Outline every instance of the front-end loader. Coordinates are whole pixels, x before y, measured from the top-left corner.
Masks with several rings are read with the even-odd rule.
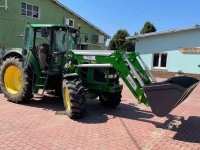
[[[170,78],[162,82],[157,82],[155,78],[143,61],[138,53],[134,52],[125,52],[118,50],[80,50],[80,23],[79,25],[79,29],[72,28],[68,26],[53,24],[30,24],[28,23],[25,28],[24,37],[22,48],[14,48],[3,56],[3,63],[0,72],[0,86],[2,91],[9,101],[18,103],[27,101],[34,97],[34,95],[40,93],[42,97],[45,91],[52,90],[61,95],[62,95],[66,113],[71,118],[79,118],[85,113],[85,104],[86,98],[99,98],[101,104],[106,107],[114,107],[120,104],[122,95],[123,86],[119,84],[119,78],[121,78],[138,101],[139,102],[151,107],[152,112],[157,116],[162,117],[167,115],[176,107],[187,98],[200,81],[190,77],[183,76]]]

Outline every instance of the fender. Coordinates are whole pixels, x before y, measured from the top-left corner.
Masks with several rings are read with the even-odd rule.
[[[16,56],[20,56],[18,57],[22,58],[22,49],[15,49],[13,50],[12,50],[8,52],[3,56],[3,58],[4,62],[6,59],[6,58]]]
[[[36,73],[36,74],[40,73],[40,68],[37,60],[33,54],[32,55],[32,51],[30,55],[29,65],[32,71]],[[5,62],[6,58],[11,57],[16,57],[14,56],[21,58],[22,58],[22,49],[18,48],[14,49],[12,49],[12,50],[8,52],[3,56],[3,59]]]
[[[67,79],[71,77],[78,77],[78,74],[76,73],[68,73],[70,74],[65,74],[64,73],[63,78]]]

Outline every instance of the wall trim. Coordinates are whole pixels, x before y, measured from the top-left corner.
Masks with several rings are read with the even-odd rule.
[[[178,48],[180,52],[185,53],[200,53],[200,48],[185,48],[179,47],[181,48]]]

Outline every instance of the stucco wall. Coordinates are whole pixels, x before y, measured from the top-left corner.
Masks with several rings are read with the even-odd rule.
[[[153,70],[152,67],[152,53],[167,52],[168,56],[167,59],[167,63],[166,70],[156,70],[156,71],[177,72],[178,70],[182,70],[183,72],[188,73],[200,74],[200,67],[197,65],[200,65],[200,54],[188,53],[182,53],[177,49],[180,47],[189,48],[193,48],[200,47],[200,30],[192,30],[190,31],[181,32],[177,33],[174,33],[162,35],[152,36],[138,39],[138,41],[136,41],[136,51],[139,52],[144,61],[151,70]]]
[[[22,33],[24,29],[25,23],[27,21],[30,23],[40,23],[59,24],[63,24],[63,20],[65,16],[66,17],[74,19],[74,27],[77,28],[77,23],[81,23],[82,26],[81,33],[87,33],[88,35],[88,43],[91,43],[92,37],[93,34],[102,35],[100,32],[72,14],[65,9],[56,4],[50,0],[8,0],[8,5],[9,9],[6,13],[4,8],[0,8],[0,44],[12,45],[17,47],[21,47],[22,42],[22,38],[18,37],[16,37],[17,34]],[[35,5],[40,7],[40,19],[35,19],[26,17],[21,15],[21,2],[23,2]],[[101,46],[90,46],[87,48],[92,49],[89,47],[94,47],[97,49],[105,49],[105,43],[103,44],[97,44]],[[4,2],[0,2],[0,6],[4,4]],[[84,39],[81,40],[84,42]]]

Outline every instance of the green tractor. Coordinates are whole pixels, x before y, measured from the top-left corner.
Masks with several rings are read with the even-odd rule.
[[[9,101],[18,103],[31,100],[35,94],[41,94],[42,97],[45,91],[55,91],[55,93],[62,95],[67,116],[71,118],[78,118],[84,115],[86,98],[99,98],[101,104],[106,107],[115,107],[120,104],[122,95],[123,86],[119,84],[119,78],[121,78],[138,101],[139,102],[151,107],[152,112],[157,116],[162,117],[167,115],[190,95],[199,82],[197,79],[183,76],[171,78],[165,81],[158,83],[145,64],[138,53],[134,52],[125,52],[118,50],[80,50],[80,25],[78,29],[72,28],[68,26],[53,24],[27,24],[25,29],[22,49],[14,48],[6,54],[4,55],[0,73],[0,87],[6,97]]]

